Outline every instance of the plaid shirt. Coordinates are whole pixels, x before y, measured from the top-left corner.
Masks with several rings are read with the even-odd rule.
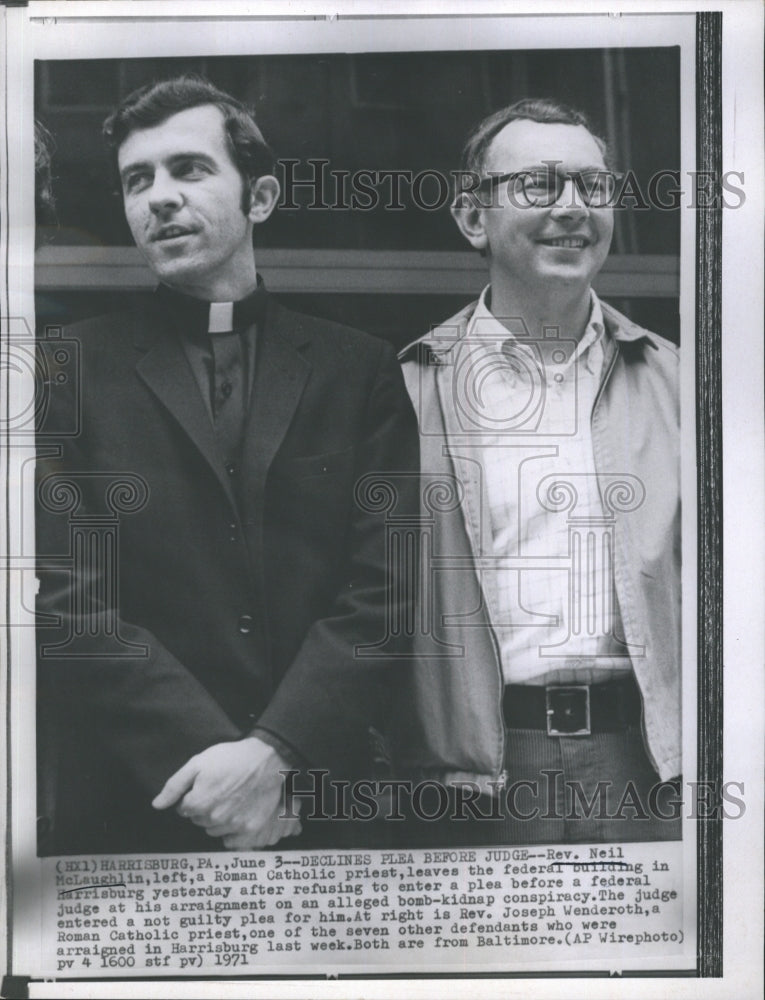
[[[590,318],[579,344],[547,335],[524,342],[524,333],[515,336],[488,311],[485,289],[468,326],[461,362],[473,383],[466,396],[475,419],[484,429],[474,445],[481,465],[490,521],[490,558],[505,563],[481,571],[494,574],[493,586],[484,587],[485,598],[498,606],[488,608],[499,645],[504,680],[507,684],[599,683],[631,670],[629,657],[617,638],[623,634],[613,583],[608,542],[604,540],[604,514],[593,459],[590,416],[602,377],[605,332],[600,302],[593,292]],[[512,566],[521,557],[523,566]]]

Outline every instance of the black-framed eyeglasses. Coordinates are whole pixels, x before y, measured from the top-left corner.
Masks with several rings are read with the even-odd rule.
[[[523,207],[549,207],[559,200],[564,191],[568,178],[573,181],[582,200],[589,207],[607,207],[613,203],[619,183],[625,176],[608,170],[560,171],[548,169],[540,169],[488,176],[479,183],[477,190],[486,190],[506,183],[510,201]]]

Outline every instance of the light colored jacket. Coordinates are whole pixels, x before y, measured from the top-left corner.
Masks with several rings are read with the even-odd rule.
[[[479,463],[470,458],[471,441],[454,400],[459,397],[458,346],[477,303],[472,303],[445,324],[403,349],[399,357],[420,425],[422,482],[423,568],[415,663],[402,682],[392,741],[393,762],[400,773],[449,781],[473,781],[489,792],[503,787],[505,736],[502,706],[504,684],[497,643],[475,562],[477,543],[485,555],[488,521]],[[643,732],[648,753],[662,781],[681,773],[680,638],[680,461],[678,350],[668,341],[636,325],[603,302],[606,329],[604,375],[591,415],[593,451],[599,482],[623,478],[636,485],[636,494],[626,488],[603,501],[614,518],[614,584],[633,667],[643,700]],[[482,584],[489,587],[492,573],[485,573]]]

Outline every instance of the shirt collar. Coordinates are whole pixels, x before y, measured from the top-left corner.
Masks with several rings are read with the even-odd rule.
[[[599,371],[602,360],[602,342],[605,332],[605,326],[601,302],[592,288],[590,294],[590,315],[584,332],[563,370],[565,370],[582,358],[590,371]],[[475,343],[486,341],[487,346],[497,345],[500,349],[508,340],[518,343],[523,343],[492,314],[487,304],[487,299],[491,293],[489,284],[482,291],[474,311],[468,323],[465,337]]]
[[[211,303],[201,299],[197,299],[177,291],[161,283],[155,291],[155,300],[172,325],[183,335],[194,337],[205,337],[211,328]],[[249,296],[236,302],[230,303],[234,326],[229,329],[244,329],[265,320],[267,301],[267,293],[262,277],[258,275],[256,288]],[[226,310],[216,308],[212,313],[213,320]],[[222,328],[219,322],[212,328],[221,333]],[[225,304],[215,303],[217,307]]]
[[[233,315],[234,309],[234,304],[232,300],[231,302],[210,302],[209,307],[208,332],[212,334],[229,332],[234,329]]]
[[[592,289],[590,292],[591,300],[590,316],[585,330],[571,359],[570,364],[574,364],[581,357],[590,373],[599,373],[602,365],[604,353],[603,340],[605,333],[605,325],[601,305],[597,296]]]

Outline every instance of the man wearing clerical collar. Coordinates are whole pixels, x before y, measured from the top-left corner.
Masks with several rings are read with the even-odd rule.
[[[401,353],[405,377],[420,420],[423,477],[451,483],[455,501],[432,514],[432,572],[422,596],[433,630],[419,637],[419,663],[403,684],[394,752],[401,770],[440,779],[450,785],[452,813],[418,831],[414,822],[405,836],[466,843],[651,840],[680,836],[675,780],[680,774],[680,533],[678,360],[675,346],[631,322],[597,297],[591,285],[609,255],[619,178],[608,166],[607,149],[581,113],[549,101],[526,99],[490,116],[476,127],[464,150],[462,183],[451,210],[462,235],[486,258],[490,282],[477,301]]]
[[[385,513],[372,500],[381,483],[393,490],[397,515],[416,514],[418,447],[415,417],[391,346],[336,324],[290,313],[268,295],[256,269],[252,230],[270,217],[280,196],[271,152],[247,108],[200,77],[182,77],[147,86],[127,97],[105,123],[104,132],[116,162],[126,217],[136,244],[160,284],[150,301],[135,310],[85,321],[67,332],[80,346],[79,384],[53,393],[40,438],[38,481],[40,763],[41,850],[46,853],[263,847],[301,831],[300,820],[284,803],[284,771],[303,766],[347,777],[369,772],[370,728],[383,722],[395,665],[405,651],[388,629],[406,588],[387,558]],[[88,556],[69,533],[86,532]],[[76,413],[77,434],[66,434]],[[67,552],[75,565],[60,569]]]

